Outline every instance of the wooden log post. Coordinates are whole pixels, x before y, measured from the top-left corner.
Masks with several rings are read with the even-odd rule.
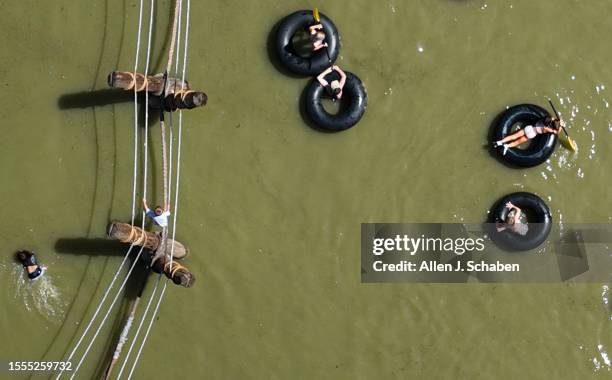
[[[159,97],[167,87],[169,93],[173,93],[175,88],[178,89],[190,90],[190,84],[186,81],[184,82],[180,79],[168,77],[166,81],[164,79],[164,74],[158,74],[145,77],[145,75],[140,73],[136,73],[120,71],[113,71],[108,76],[108,85],[112,88],[117,88],[125,90],[133,90],[136,86],[136,91],[140,92],[146,89],[151,93]]]
[[[164,110],[169,111],[174,111],[178,109],[190,109],[206,105],[208,98],[206,94],[202,92],[189,90],[182,90],[175,93],[170,94],[164,98],[163,103]]]
[[[173,261],[170,266],[170,255],[173,239],[167,239],[165,255],[156,261],[152,269],[159,273],[163,273],[176,284],[186,287],[191,287],[195,280],[194,275],[185,267],[176,261],[185,257],[190,252],[181,242],[174,241]],[[160,235],[146,231],[138,227],[132,227],[131,224],[114,221],[109,224],[108,231],[108,236],[119,241],[136,245],[141,246],[153,252],[158,250],[162,240]]]
[[[180,263],[174,260],[170,263],[170,258],[167,254],[159,259],[155,262],[152,268],[156,273],[164,273],[166,277],[172,280],[175,284],[180,285],[187,288],[191,287],[195,281],[194,275],[184,266]]]
[[[150,100],[150,106],[154,108],[172,112],[178,109],[190,109],[206,105],[208,98],[204,92],[191,90],[189,83],[178,79],[169,77],[164,81],[164,74],[157,74],[153,76],[146,76],[140,73],[135,74],[131,72],[114,71],[109,74],[108,79],[108,83],[110,87],[126,90],[133,90],[136,86],[136,91],[140,92],[148,89],[149,92],[158,97]]]
[[[132,228],[131,224],[114,221],[109,224],[108,231],[108,236],[122,242],[141,246],[155,253],[160,248],[161,240],[161,236],[151,232],[145,231],[138,227],[135,226]],[[188,255],[189,251],[182,243],[175,241],[174,244],[174,258],[181,259]],[[171,251],[172,243],[172,239],[167,239],[166,248],[166,253],[169,255]]]

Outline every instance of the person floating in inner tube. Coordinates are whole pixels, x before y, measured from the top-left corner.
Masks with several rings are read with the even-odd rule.
[[[319,23],[320,24],[313,25],[309,27],[310,34],[310,38],[312,45],[313,52],[323,48],[328,47],[328,45],[325,41],[326,35],[323,30],[323,25]]]
[[[503,231],[507,229],[519,235],[524,236],[528,233],[528,225],[522,222],[521,219],[522,212],[521,209],[510,202],[507,202],[505,206],[507,208],[510,210],[505,221],[496,221],[496,228],[498,232]]]
[[[317,76],[317,79],[321,85],[328,90],[331,96],[337,99],[341,99],[342,95],[342,91],[346,81],[347,76],[346,76],[345,72],[335,65],[333,65],[327,69]],[[333,79],[329,82],[325,79],[328,75],[332,75]]]
[[[565,122],[563,120],[549,116],[546,116],[545,118],[537,122],[534,126],[528,125],[516,132],[494,143],[494,147],[503,147],[503,156],[507,153],[508,149],[513,148],[524,143],[525,142],[536,137],[537,135],[549,133],[558,134],[561,128],[565,126]]]
[[[21,250],[17,252],[17,259],[21,262],[27,275],[30,280],[35,280],[42,276],[46,268],[38,263],[35,253],[30,251],[25,250]]]
[[[161,206],[156,206],[154,211],[149,208],[147,202],[145,198],[143,198],[143,205],[145,209],[146,216],[150,217],[158,226],[162,227],[167,227],[168,223],[168,216],[170,216],[170,206],[166,205],[165,211]]]

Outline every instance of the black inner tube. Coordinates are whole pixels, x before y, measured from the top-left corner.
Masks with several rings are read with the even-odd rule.
[[[500,159],[504,160],[514,166],[523,167],[532,167],[540,164],[548,160],[554,151],[558,139],[556,134],[547,133],[535,136],[530,142],[530,146],[525,149],[515,148],[509,149],[503,156],[503,147],[499,147],[495,148],[499,154]],[[490,143],[493,144],[498,141],[513,133],[512,127],[520,123],[522,128],[527,125],[535,125],[539,121],[550,115],[548,111],[541,107],[531,104],[522,104],[511,107],[500,114],[492,126],[491,140]]]
[[[492,239],[500,248],[512,251],[527,251],[538,247],[546,240],[550,232],[552,225],[552,217],[549,208],[541,198],[534,194],[526,192],[516,192],[508,195],[500,199],[491,210],[490,225],[490,234]],[[505,205],[508,201],[520,208],[527,218],[527,222],[528,230],[525,236],[520,235],[508,228],[500,232],[497,231],[495,223],[497,222],[506,223],[507,218],[510,211]]]
[[[305,57],[299,54],[293,45],[293,38],[296,33],[301,30],[308,30],[308,27],[317,24],[314,18],[311,10],[302,10],[294,13],[283,19],[277,28],[275,42],[277,55],[282,64],[289,70],[297,74],[308,76],[313,76],[319,74],[334,63],[338,56],[340,47],[338,30],[331,20],[322,13],[319,14],[325,37],[324,41],[328,46],[313,52],[309,57]]]
[[[328,113],[325,109],[322,102],[324,97],[331,97],[326,89],[314,78],[306,87],[304,95],[305,109],[307,115],[317,127],[321,128],[328,131],[336,132],[348,129],[355,125],[362,117],[367,107],[367,92],[361,80],[354,74],[346,71],[346,79],[340,104],[339,112],[335,114]]]

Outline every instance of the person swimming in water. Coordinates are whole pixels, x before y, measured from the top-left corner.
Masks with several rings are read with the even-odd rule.
[[[519,235],[524,236],[528,233],[528,225],[521,221],[522,210],[511,202],[507,202],[505,206],[507,208],[510,210],[505,221],[496,221],[496,228],[498,232],[503,231],[507,229]]]
[[[317,76],[317,79],[321,85],[328,90],[331,96],[339,100],[342,96],[343,90],[344,84],[345,86],[347,76],[346,76],[345,72],[335,65],[333,65],[327,69]],[[334,78],[329,82],[325,78],[332,73]]]
[[[328,47],[328,43],[324,42],[326,35],[323,31],[323,24],[317,24],[309,27],[310,34],[310,38],[312,45],[312,51],[316,51],[325,47]]]
[[[547,116],[534,125],[528,125],[516,132],[494,143],[494,147],[503,147],[502,155],[505,155],[509,149],[518,146],[539,135],[549,133],[558,134],[561,128],[566,126],[563,120],[549,116]]]
[[[21,250],[17,252],[17,258],[22,264],[27,275],[30,280],[34,280],[42,276],[46,268],[38,263],[35,253],[30,251],[25,250]]]
[[[168,216],[171,216],[170,210],[170,206],[166,205],[165,211],[160,205],[155,207],[154,211],[149,208],[147,202],[144,197],[142,200],[145,211],[146,216],[150,217],[157,225],[163,228],[168,226]]]

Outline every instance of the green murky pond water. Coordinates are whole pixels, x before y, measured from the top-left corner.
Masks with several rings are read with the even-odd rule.
[[[170,286],[134,377],[140,379],[192,378],[217,379],[390,379],[505,378],[554,379],[609,378],[611,374],[612,320],[608,284],[490,285],[360,284],[360,222],[481,222],[492,203],[506,193],[519,190],[533,191],[549,202],[556,223],[598,223],[612,220],[612,199],[609,194],[612,141],[612,53],[605,39],[612,34],[612,1],[543,1],[328,1],[317,6],[337,24],[343,40],[339,65],[361,77],[369,93],[369,106],[363,120],[354,129],[334,135],[310,130],[299,114],[298,99],[308,80],[283,76],[270,62],[265,44],[272,26],[287,13],[318,5],[295,1],[230,1],[193,2],[187,78],[209,95],[209,106],[184,113],[183,160],[177,237],[192,249],[185,263],[198,277],[193,289]],[[132,183],[133,105],[129,100],[89,93],[105,89],[108,71],[133,69],[138,15],[136,0],[50,1],[4,2],[1,15],[0,102],[4,107],[0,138],[3,212],[0,228],[0,360],[60,360],[73,346],[121,259],[122,252],[106,251],[100,242],[109,219],[130,220]],[[559,147],[549,162],[528,170],[512,170],[492,158],[483,147],[492,119],[507,106],[527,102],[545,105],[547,97],[554,98],[580,148],[576,155]],[[120,311],[114,311],[76,378],[97,377],[129,304],[123,296]],[[171,4],[163,0],[157,3],[151,72],[162,71]],[[33,248],[49,268],[43,280],[28,284],[12,255],[17,248]],[[160,141],[157,122],[151,129],[150,199],[161,199]]]

